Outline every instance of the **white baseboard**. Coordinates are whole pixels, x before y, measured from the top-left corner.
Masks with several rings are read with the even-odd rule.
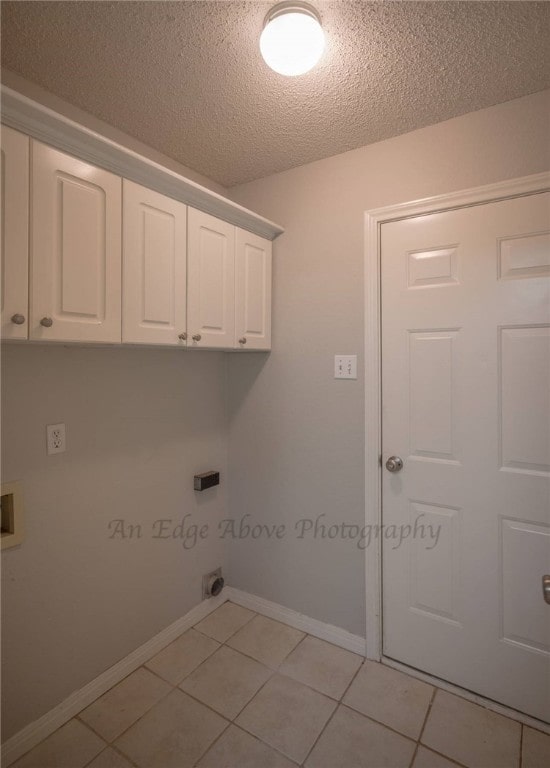
[[[224,591],[228,600],[268,617],[274,619],[357,654],[364,656],[366,651],[365,638],[350,633],[343,629],[312,618],[278,604],[232,587],[227,587]]]
[[[57,706],[38,719],[22,729],[3,744],[1,752],[1,764],[6,767],[35,746],[115,685],[126,677],[187,630],[229,599],[226,589],[222,595],[205,600],[166,628],[80,689],[76,691]]]

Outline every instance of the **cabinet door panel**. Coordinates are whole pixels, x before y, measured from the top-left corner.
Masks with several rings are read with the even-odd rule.
[[[26,339],[28,335],[28,259],[29,173],[29,141],[28,137],[12,129],[2,126],[1,139],[1,196],[0,215],[1,281],[0,286],[2,339]]]
[[[186,332],[186,228],[187,206],[182,203],[124,179],[123,188],[123,327],[122,338],[124,342],[158,344],[185,345],[185,341],[178,337]]]
[[[271,285],[272,243],[242,229],[237,229],[235,265],[236,273],[235,289],[236,347],[244,349],[267,350],[271,349]]]
[[[231,349],[234,345],[234,279],[235,227],[214,217],[191,208],[188,208],[188,323],[189,345],[193,347]],[[194,340],[192,336],[201,336]]]
[[[32,141],[31,300],[31,316],[30,335],[32,339],[60,341],[121,342],[121,179],[110,173],[39,143]],[[49,327],[41,324],[42,317],[52,319]]]

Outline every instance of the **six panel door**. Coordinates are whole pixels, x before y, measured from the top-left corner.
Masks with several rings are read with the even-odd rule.
[[[3,339],[28,339],[28,264],[29,258],[28,245],[29,187],[29,137],[2,125],[1,138],[1,219],[0,223],[1,273],[0,297],[1,301],[1,334]]]
[[[212,216],[192,208],[188,208],[188,346],[202,348],[232,349],[234,345],[235,325],[234,296],[235,284],[235,227]]]
[[[271,346],[271,281],[272,243],[249,232],[238,228],[236,232],[235,276],[235,335],[237,348],[257,350],[269,350]]]
[[[382,303],[383,465],[392,454],[403,458],[403,469],[395,473],[383,468],[383,651],[385,655],[538,718],[550,721],[550,606],[543,600],[542,577],[550,568],[550,194],[537,194],[382,224]]]
[[[186,264],[187,256],[186,225],[187,205],[127,180],[123,181],[123,302],[122,341],[131,343],[162,344],[186,346]]]
[[[121,178],[38,142],[32,141],[32,182],[30,338],[35,340],[101,342],[121,342]]]

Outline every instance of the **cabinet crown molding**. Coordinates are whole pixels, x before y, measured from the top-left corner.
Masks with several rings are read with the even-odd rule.
[[[273,240],[284,231],[282,227],[174,172],[36,102],[12,89],[1,86],[1,117],[2,123],[58,149],[196,208],[267,239]]]

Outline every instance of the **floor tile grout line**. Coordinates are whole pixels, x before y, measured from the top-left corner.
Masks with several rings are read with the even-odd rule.
[[[419,749],[421,740],[428,718],[430,714],[433,702],[434,702],[437,691],[438,690],[434,687],[428,704],[421,728],[420,729],[416,742],[416,744],[410,764],[409,768],[413,766]]]
[[[430,714],[439,690],[437,687],[434,687],[432,692],[423,723],[418,736],[417,740],[420,745]]]
[[[295,759],[291,757],[287,754],[283,752],[277,747],[262,739],[256,734],[251,731],[244,724],[234,722],[231,724],[240,729],[250,736],[251,736],[263,744],[289,760],[297,766],[301,765],[301,763],[297,763]]]
[[[139,668],[143,668],[145,669],[156,677],[156,678],[169,685],[173,688],[177,687],[178,684],[175,684],[160,675],[159,673],[152,669],[146,666],[146,662]]]
[[[228,717],[227,715],[223,714],[216,710],[209,704],[203,701],[196,696],[197,695],[181,689],[178,685],[178,690],[187,695],[200,704],[206,707],[219,716],[227,720],[231,723],[235,723],[236,719],[251,702],[255,697],[272,678],[277,673],[273,672],[268,679],[262,683],[260,687],[251,697],[234,717]]]
[[[119,734],[110,740],[105,739],[105,737],[100,735],[94,728],[82,720],[79,713],[75,716],[82,724],[87,726],[90,730],[98,736],[110,746],[114,745],[116,741],[129,731],[132,727],[142,720],[152,709],[166,699],[176,688],[172,688],[164,694],[156,701],[144,712],[126,728]],[[98,697],[97,701],[102,697]]]
[[[218,741],[227,731],[231,727],[232,723],[231,721],[227,721],[225,726],[220,733],[214,740],[213,742],[208,745],[193,764],[192,763],[193,768],[200,762],[207,753]]]
[[[139,764],[136,762],[131,758],[122,752],[116,745],[113,744],[109,746],[112,749],[119,755],[125,759],[127,761],[135,768],[140,768]]]
[[[342,701],[338,703],[343,706],[360,715],[370,721],[379,725],[395,734],[412,742],[417,743],[416,739],[402,732],[397,730],[393,727],[377,719],[370,715],[365,714],[365,713],[346,702]]]
[[[101,756],[105,752],[110,749],[120,756],[134,768],[139,768],[138,764],[111,744],[106,744],[105,748],[89,762],[85,764],[82,768],[89,768],[95,760]]]
[[[314,742],[304,758],[300,763],[300,766],[304,766],[306,762],[309,758],[312,752],[315,748],[318,742],[328,726],[334,717],[340,706],[340,701],[335,701],[336,705],[330,715],[326,722],[317,736],[314,741]]]
[[[418,747],[421,747],[427,751],[435,754],[439,757],[445,758],[445,760],[458,768],[469,768],[466,765],[455,760],[455,759],[444,753],[439,751],[433,747],[429,747],[425,744],[418,743]]]
[[[197,759],[197,760],[193,762],[192,767],[193,768],[197,765],[214,745],[218,742],[231,726],[233,722],[228,722],[227,726],[226,726],[214,740],[212,743],[210,743]]]
[[[192,628],[199,632],[203,635],[220,643],[220,644],[224,644],[242,629],[250,623],[256,616],[261,615],[257,613],[235,603],[230,600],[228,600],[213,611],[190,628]],[[233,632],[223,641],[215,637],[213,637],[202,630],[198,629],[198,625],[212,616],[222,607],[227,604],[230,604],[243,609],[249,611],[253,614],[247,621]]]
[[[519,755],[519,759],[518,764],[519,768],[522,768],[523,764],[523,749],[524,729],[525,725],[521,722],[520,738]]]
[[[302,633],[304,636],[298,640],[294,646],[288,651],[284,657],[275,668],[269,667],[278,670],[288,657],[301,643],[309,635],[301,630],[296,629],[274,619],[270,619],[270,617],[266,617],[261,614],[256,615],[280,624],[285,627],[293,630]],[[233,650],[237,651],[248,657],[253,659],[258,662],[264,664],[264,666],[269,666],[269,665],[245,652],[228,644],[228,641],[234,638],[237,633],[227,640],[223,645],[226,645]]]
[[[348,692],[354,682],[361,671],[364,668],[366,660],[364,657],[363,660],[353,675],[349,683],[344,690],[339,700],[340,703],[343,703],[344,698]]]

